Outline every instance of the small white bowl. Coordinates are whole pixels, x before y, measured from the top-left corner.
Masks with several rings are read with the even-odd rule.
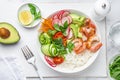
[[[32,3],[27,3],[23,4],[19,7],[17,15],[19,23],[24,27],[27,28],[31,28],[35,27],[40,23],[41,19],[33,20],[33,22],[32,23],[28,25],[24,25],[20,22],[19,17],[19,13],[22,11],[26,10],[30,10],[29,6],[28,5],[28,4],[32,4],[36,7],[36,11],[39,12],[40,11],[39,7]],[[34,17],[34,16],[33,15],[33,17]]]
[[[111,41],[113,44],[114,46],[115,44],[115,47],[119,49],[120,45],[120,36],[119,38],[120,34],[120,21],[118,21],[114,23],[111,27],[109,33],[109,37]]]

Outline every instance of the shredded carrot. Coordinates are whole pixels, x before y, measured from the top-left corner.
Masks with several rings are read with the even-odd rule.
[[[46,32],[51,29],[52,30],[54,30],[54,27],[52,25],[52,20],[50,18],[46,19],[43,18],[44,20],[42,23],[40,30],[43,30],[41,31]]]

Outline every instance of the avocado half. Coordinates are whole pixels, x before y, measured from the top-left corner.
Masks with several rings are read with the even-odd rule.
[[[9,37],[4,39],[5,38],[0,37],[0,43],[5,44],[12,44],[16,43],[20,40],[20,36],[18,32],[15,27],[10,24],[5,22],[1,22],[0,24],[0,28],[4,28],[8,30],[9,30],[10,34],[10,36]]]

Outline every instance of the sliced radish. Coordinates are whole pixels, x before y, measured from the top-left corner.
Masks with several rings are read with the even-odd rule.
[[[68,17],[63,17],[62,20],[62,24],[63,24],[67,21],[68,24],[70,24]]]
[[[68,37],[70,32],[70,28],[69,26],[66,30],[66,34]]]
[[[61,26],[63,26],[62,21],[60,19],[58,24]]]
[[[73,22],[72,21],[72,17],[71,16],[67,16],[69,20],[69,23]]]
[[[73,34],[72,29],[70,29],[69,34],[67,37],[69,39],[73,37]]]
[[[54,19],[52,22],[53,27],[54,25],[55,24],[59,24],[59,19]]]
[[[56,67],[56,65],[50,57],[46,56],[44,56],[45,59],[50,66],[55,67]]]
[[[58,19],[58,16],[56,15],[55,14],[54,19]]]
[[[63,15],[62,13],[62,18],[65,17],[66,17],[71,13],[68,11],[64,11]]]
[[[59,10],[58,17],[60,19],[62,19],[62,16],[65,11],[66,10],[61,10],[60,12]]]
[[[53,14],[51,18],[53,19],[51,20],[58,19],[57,13]]]

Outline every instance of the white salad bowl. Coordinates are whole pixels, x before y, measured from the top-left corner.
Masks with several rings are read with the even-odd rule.
[[[91,58],[86,62],[88,63],[86,63],[82,66],[79,67],[81,68],[74,70],[69,70],[65,71],[63,70],[57,69],[53,67],[48,64],[44,57],[46,56],[42,53],[41,49],[39,54],[44,63],[50,68],[58,72],[63,73],[76,73],[84,70],[90,66],[91,64],[92,66],[92,64],[95,60],[97,57],[99,53],[100,49],[98,51],[93,54]],[[85,16],[86,17],[91,19],[94,24],[95,24],[97,32],[96,30],[96,32],[100,39],[101,42],[101,38],[99,28],[95,22],[95,21],[90,18],[89,16],[84,13],[83,12],[71,9],[66,9],[72,13],[76,13],[76,14]],[[56,13],[57,12],[54,13],[47,17],[50,17],[54,14]],[[40,36],[40,33],[39,34]],[[40,46],[41,48],[41,45]]]

